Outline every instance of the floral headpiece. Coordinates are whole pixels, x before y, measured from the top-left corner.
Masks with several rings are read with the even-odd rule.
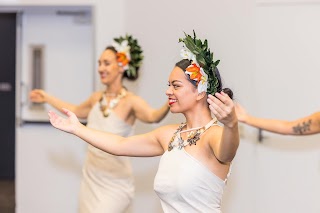
[[[143,57],[142,52],[143,52],[136,39],[135,39],[130,35],[127,34],[125,37],[114,38],[114,42],[112,46],[116,49],[117,53],[117,60],[119,64],[123,67],[129,77],[137,77],[137,72],[142,63]]]
[[[208,48],[208,44],[207,40],[202,41],[196,38],[195,32],[193,30],[194,36],[193,38],[189,35],[185,33],[186,38],[180,38],[179,41],[184,43],[183,49],[181,51],[181,55],[183,59],[187,59],[191,61],[191,65],[186,68],[185,73],[192,81],[196,82],[197,88],[199,93],[204,92],[208,94],[213,94],[217,92],[217,88],[219,84],[219,82],[215,72],[216,66],[219,64],[220,60],[214,61],[213,58],[213,53]]]

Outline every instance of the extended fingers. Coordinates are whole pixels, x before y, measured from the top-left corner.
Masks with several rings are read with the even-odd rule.
[[[51,111],[49,111],[48,114],[50,122],[54,127],[56,127],[58,122],[59,122],[59,117],[55,112]]]
[[[71,111],[65,108],[62,108],[63,113],[65,114],[69,117],[76,117],[76,115]]]

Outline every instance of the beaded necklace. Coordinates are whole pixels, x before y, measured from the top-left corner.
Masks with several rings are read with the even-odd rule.
[[[186,125],[186,123],[182,123],[178,128],[171,139],[168,146],[168,151],[170,151],[175,147],[176,147],[181,150],[181,149],[187,145],[196,145],[196,143],[200,138],[201,135],[214,124],[218,122],[217,121],[216,119],[212,119],[209,123],[202,127],[199,127],[186,130],[182,130]],[[189,131],[191,132],[187,135],[187,139],[185,140],[184,141],[181,137],[181,133],[185,132],[189,132]],[[175,140],[176,136],[178,140],[178,141]]]
[[[111,111],[115,108],[121,99],[126,96],[127,92],[126,93],[126,89],[122,88],[118,95],[114,98],[113,98],[109,101],[107,101],[105,100],[106,103],[103,103],[104,97],[104,96],[108,97],[107,96],[111,97],[105,92],[104,91],[99,101],[100,107],[100,109],[104,117],[108,117],[109,116]]]

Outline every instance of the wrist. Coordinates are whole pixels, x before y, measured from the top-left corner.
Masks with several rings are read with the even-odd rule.
[[[226,127],[230,128],[231,129],[238,128],[238,120],[236,119],[232,120],[234,121],[228,122],[230,123],[223,125]]]
[[[85,127],[82,123],[78,122],[74,127],[74,129],[70,132],[73,134],[77,136],[80,136],[80,133],[83,132],[84,127]]]
[[[48,95],[49,94],[44,93],[42,94],[43,102],[44,103],[48,103],[48,98],[49,100]]]

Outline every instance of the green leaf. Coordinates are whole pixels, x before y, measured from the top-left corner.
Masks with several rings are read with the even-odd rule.
[[[183,42],[186,48],[192,53],[196,56],[197,63],[202,67],[204,71],[208,76],[208,89],[207,93],[209,94],[213,94],[217,91],[217,87],[219,83],[214,71],[215,67],[219,64],[220,60],[214,61],[213,58],[214,60],[213,54],[208,47],[208,41],[205,39],[202,43],[201,39],[197,39],[195,31],[193,29],[193,37],[192,37],[184,32],[185,36],[185,38],[179,38],[179,42]]]

